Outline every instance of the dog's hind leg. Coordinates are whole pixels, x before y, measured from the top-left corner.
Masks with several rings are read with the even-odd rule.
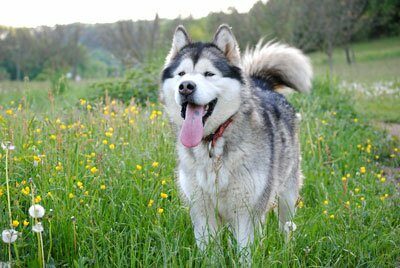
[[[294,215],[295,215],[296,205],[299,195],[299,184],[300,174],[298,177],[296,176],[290,178],[287,182],[284,188],[279,192],[278,197],[278,208],[279,226],[281,230],[285,233],[287,239],[289,239],[292,231],[296,230],[296,226],[293,221]]]

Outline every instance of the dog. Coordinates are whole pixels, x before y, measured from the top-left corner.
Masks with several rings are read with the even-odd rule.
[[[266,213],[277,204],[280,228],[288,235],[296,227],[292,221],[303,180],[300,167],[299,123],[300,119],[295,110],[280,92],[290,89],[300,92],[310,92],[313,73],[309,59],[298,49],[278,43],[268,43],[263,45],[262,41],[252,49],[247,49],[242,56],[237,42],[229,25],[220,25],[211,42],[193,42],[183,26],[178,26],[174,34],[171,48],[162,71],[160,97],[178,137],[177,152],[179,157],[178,172],[178,184],[184,200],[188,203],[196,241],[199,248],[203,250],[218,231],[220,226],[228,225],[236,239],[239,249],[246,249],[253,241],[255,231],[260,228],[265,221]]]

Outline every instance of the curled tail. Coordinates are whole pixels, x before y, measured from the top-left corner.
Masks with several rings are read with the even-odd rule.
[[[245,75],[252,78],[262,79],[267,82],[276,90],[283,86],[285,86],[300,92],[309,92],[311,89],[311,81],[313,74],[312,68],[309,59],[298,49],[282,44],[270,42],[264,45],[263,45],[261,40],[254,49],[247,49],[244,54],[242,60],[242,67]]]

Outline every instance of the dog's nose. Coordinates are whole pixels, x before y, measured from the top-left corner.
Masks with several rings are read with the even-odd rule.
[[[190,81],[183,81],[179,86],[179,93],[182,95],[187,96],[193,93],[196,89],[196,84],[194,82]]]

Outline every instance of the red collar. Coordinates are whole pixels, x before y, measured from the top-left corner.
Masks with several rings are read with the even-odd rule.
[[[231,116],[229,119],[219,126],[217,130],[212,134],[208,135],[205,139],[206,141],[211,142],[211,147],[214,147],[217,141],[223,134],[225,130],[230,124],[233,120]]]

